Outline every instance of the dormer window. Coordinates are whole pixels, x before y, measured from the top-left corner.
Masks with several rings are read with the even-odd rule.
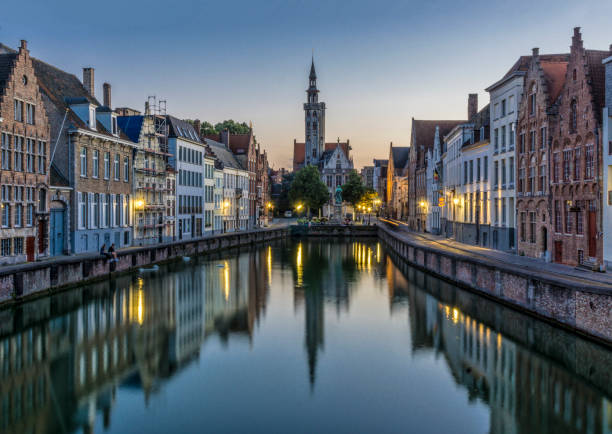
[[[114,135],[118,135],[117,117],[115,116],[111,116],[111,122],[112,134]]]
[[[95,108],[90,106],[89,111],[89,127],[92,129],[96,129],[96,112]]]

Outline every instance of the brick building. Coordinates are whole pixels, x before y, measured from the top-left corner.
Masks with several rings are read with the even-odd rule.
[[[601,168],[602,164],[601,141],[601,123],[605,92],[605,70],[602,60],[610,56],[610,50],[584,50],[580,27],[575,27],[574,31],[564,83],[560,96],[557,129],[553,136],[551,152],[552,175],[551,182],[551,201],[553,210],[552,241],[552,261],[572,265],[588,262],[601,264],[603,260]]]
[[[43,96],[43,100],[49,121],[51,137],[57,138],[56,148],[52,156],[51,181],[54,185],[63,185],[72,189],[69,200],[65,200],[62,195],[56,195],[50,203],[51,213],[50,232],[54,247],[52,254],[91,252],[98,251],[103,243],[108,247],[112,243],[118,248],[131,245],[131,229],[132,157],[135,144],[124,133],[117,124],[117,114],[107,105],[100,105],[94,94],[94,68],[83,68],[83,83],[76,76],[34,58],[35,71]],[[106,102],[110,105],[110,87]]]
[[[524,92],[518,109],[516,159],[516,205],[518,233],[517,252],[522,255],[550,260],[551,232],[553,222],[550,198],[549,181],[555,177],[550,175],[550,148],[558,118],[559,98],[565,79],[569,54],[551,55],[539,55],[539,48],[534,48],[526,70]]]
[[[387,176],[386,180],[387,184],[385,201],[386,205],[386,215],[392,218],[404,219],[406,213],[406,206],[408,197],[401,194],[402,186],[406,181],[405,168],[407,164],[410,150],[410,147],[394,147],[391,141],[390,146],[387,170]]]
[[[22,40],[17,52],[0,44],[0,135],[1,155],[0,178],[1,185],[0,264],[34,261],[37,257],[48,255],[49,210],[47,197],[48,193],[49,144],[50,133],[49,126],[32,60],[29,55],[26,41]]]

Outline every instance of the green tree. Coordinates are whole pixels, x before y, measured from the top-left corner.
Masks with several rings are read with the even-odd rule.
[[[250,129],[248,125],[245,122],[239,123],[231,119],[227,120],[222,121],[224,122],[217,123],[214,127],[217,133],[227,129],[230,133],[235,134],[245,134],[249,133]]]
[[[283,175],[280,192],[275,208],[279,213],[283,213],[288,210],[291,210],[291,202],[289,198],[289,193],[295,174],[292,172]]]
[[[211,122],[205,121],[201,123],[200,132],[201,135],[212,135],[218,133],[215,129],[215,127],[210,123]]]
[[[309,216],[311,209],[320,209],[329,199],[329,192],[327,186],[321,180],[319,171],[316,166],[308,165],[298,171],[295,175],[288,194],[290,202],[296,205],[300,203],[307,208]]]
[[[366,188],[363,183],[361,177],[356,170],[351,170],[348,176],[347,182],[341,186],[342,192],[342,199],[350,204],[354,207],[361,201],[366,192]]]

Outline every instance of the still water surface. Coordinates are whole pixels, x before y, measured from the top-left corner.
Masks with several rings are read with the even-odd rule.
[[[178,433],[182,432],[375,433],[612,433],[611,375],[612,353],[604,348],[449,285],[409,267],[375,241],[288,241],[166,265],[157,272],[123,276],[0,311],[0,432],[13,433]]]

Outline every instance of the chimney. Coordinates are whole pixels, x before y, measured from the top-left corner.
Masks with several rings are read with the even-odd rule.
[[[230,134],[228,129],[224,129],[221,133],[221,142],[224,144],[229,148],[230,144]]]
[[[534,57],[538,57],[539,55],[539,49],[538,47],[534,47],[533,49],[532,47],[532,56]]]
[[[27,41],[25,40],[21,40],[20,43],[20,47],[19,51],[26,50],[27,50]]]
[[[200,136],[201,126],[201,121],[198,119],[197,118],[194,122],[194,128],[196,131],[196,135],[197,133],[198,137]]]
[[[112,109],[111,102],[111,85],[108,83],[103,83],[103,105],[107,107]]]
[[[468,95],[468,121],[472,119],[477,113],[478,109],[478,94],[474,93],[472,93]]]
[[[94,80],[94,68],[88,67],[84,68],[83,69],[83,85],[88,92],[93,98],[95,95]]]
[[[146,101],[145,104],[145,115],[149,115],[150,113],[150,106],[148,101]]]
[[[580,29],[580,27],[574,27],[574,31],[572,39],[572,45],[578,46],[581,47],[582,45],[582,39]]]

